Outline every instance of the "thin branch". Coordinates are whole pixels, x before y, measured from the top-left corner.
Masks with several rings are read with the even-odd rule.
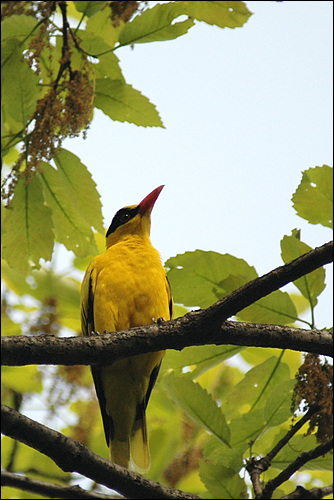
[[[312,406],[308,411],[299,421],[294,424],[291,428],[285,435],[274,447],[267,455],[259,459],[252,458],[247,464],[246,469],[250,476],[252,482],[255,495],[255,498],[262,498],[263,489],[261,482],[260,475],[267,470],[270,466],[273,459],[296,433],[300,430],[303,426],[312,416],[319,408],[316,406]]]
[[[268,482],[263,490],[262,495],[257,498],[264,499],[270,499],[272,495],[273,491],[286,481],[298,470],[304,465],[308,462],[326,454],[330,452],[333,448],[333,438],[327,442],[318,446],[312,450],[303,452],[291,463],[279,474],[273,479],[268,481]]]
[[[311,499],[320,499],[333,493],[333,485],[319,488],[313,488],[308,490],[303,487],[299,485],[295,491],[285,496],[282,496],[281,499],[290,499],[288,500],[297,499],[304,499],[302,500]]]
[[[166,499],[197,499],[197,496],[170,489],[129,470],[108,461],[92,452],[82,444],[26,417],[7,406],[1,405],[1,421],[2,433],[27,445],[50,457],[64,472],[76,472],[94,481],[120,493],[129,498]]]
[[[105,495],[86,491],[78,486],[64,487],[57,484],[53,484],[39,481],[23,476],[5,471],[1,471],[1,485],[11,487],[38,494],[46,497],[55,498],[75,499],[110,500],[110,495]]]

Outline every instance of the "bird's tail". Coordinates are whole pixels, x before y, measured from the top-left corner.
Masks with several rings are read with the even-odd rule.
[[[148,471],[150,467],[150,456],[148,440],[147,434],[147,430],[145,410],[144,403],[143,403],[137,407],[137,413],[136,418],[131,436],[131,458],[139,472],[144,473]]]
[[[126,468],[129,468],[130,456],[130,444],[129,439],[125,441],[121,441],[116,439],[111,440],[110,438],[109,444],[110,456],[110,460],[113,462]]]

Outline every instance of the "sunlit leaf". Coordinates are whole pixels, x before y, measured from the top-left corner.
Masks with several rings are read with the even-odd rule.
[[[148,127],[163,127],[160,117],[154,105],[144,96],[130,85],[126,84],[119,80],[112,80],[106,78],[96,80],[96,89],[94,105],[101,110],[113,120],[124,122],[134,123],[139,126]]]
[[[206,22],[207,24],[219,26],[221,28],[234,28],[243,26],[252,14],[247,8],[246,4],[241,1],[182,1],[177,3],[179,3],[183,13],[195,18],[196,20]]]
[[[164,377],[164,384],[169,394],[186,413],[198,423],[220,439],[223,443],[228,444],[230,437],[229,429],[227,425],[223,414],[206,390],[202,388],[199,384],[194,382],[187,375],[178,376],[173,371]]]
[[[82,209],[82,207],[73,196],[73,186],[69,177],[65,183],[65,175],[56,170],[47,163],[42,161],[43,173],[37,175],[42,180],[44,199],[48,207],[51,209],[55,235],[57,240],[65,245],[67,249],[71,250],[78,256],[83,256],[89,254],[95,254],[97,250],[90,224]],[[80,178],[76,181],[80,184]]]
[[[292,198],[293,206],[299,216],[305,219],[312,224],[321,224],[327,227],[333,228],[333,168],[324,164],[322,167],[318,166],[307,170],[303,172],[302,180]]]
[[[164,4],[157,4],[151,9],[147,9],[131,21],[125,24],[119,36],[119,42],[121,46],[147,42],[171,40],[176,38],[186,33],[195,22],[191,19],[184,20],[177,22],[172,22],[177,18],[183,14],[181,4],[183,2],[172,2]]]
[[[168,275],[172,287],[174,300],[179,303],[189,306],[198,306],[202,308],[207,307],[226,295],[227,293],[224,287],[228,281],[229,289],[232,280],[237,278],[237,287],[257,277],[256,271],[243,260],[228,254],[221,254],[211,251],[197,250],[193,252],[187,252],[168,259],[165,266],[169,268]]]
[[[12,202],[11,209],[7,209],[4,218],[4,230],[2,242],[3,246],[3,257],[9,264],[12,267],[23,273],[27,273],[32,265],[38,265],[41,258],[50,261],[54,244],[54,236],[52,231],[53,225],[50,209],[44,204],[43,200],[42,187],[39,179],[35,176],[30,182],[26,183],[24,178],[21,178],[16,185],[14,195]]]
[[[223,409],[229,417],[239,412],[243,413],[254,408],[260,408],[265,405],[268,397],[277,385],[290,378],[290,371],[288,365],[279,359],[273,356],[248,371],[245,376],[236,386],[227,397],[223,405]]]
[[[309,302],[313,308],[318,302],[317,298],[325,288],[325,271],[323,267],[321,267],[293,282],[302,294]],[[288,263],[313,249],[300,240],[298,231],[294,230],[291,236],[284,236],[281,242],[281,253],[283,262]]]
[[[210,492],[210,496],[207,498],[222,499],[226,499],[247,498],[247,488],[243,479],[232,469],[222,466],[202,461],[200,465],[200,475],[201,479]]]

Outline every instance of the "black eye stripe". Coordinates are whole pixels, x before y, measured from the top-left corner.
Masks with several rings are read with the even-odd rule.
[[[112,221],[106,234],[107,238],[111,233],[115,232],[117,228],[124,224],[125,224],[132,219],[138,214],[140,206],[136,206],[138,207],[130,208],[123,208],[118,211],[115,215]]]

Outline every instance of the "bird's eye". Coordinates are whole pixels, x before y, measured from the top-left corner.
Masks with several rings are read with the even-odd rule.
[[[130,211],[124,211],[124,212],[120,214],[120,222],[123,224],[127,222],[131,217]]]

